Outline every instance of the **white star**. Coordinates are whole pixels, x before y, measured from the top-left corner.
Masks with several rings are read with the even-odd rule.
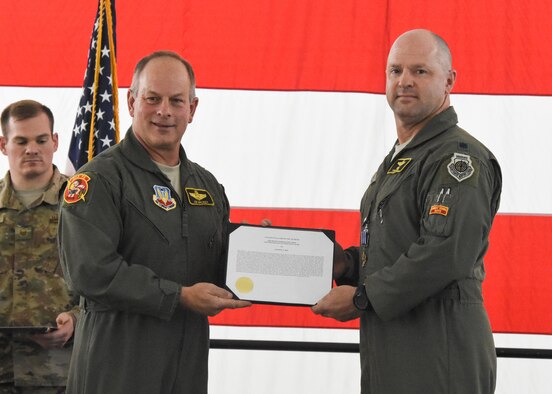
[[[100,140],[101,142],[102,140],[102,148],[105,147],[110,147],[111,145],[111,141],[112,141],[106,134],[105,138]]]
[[[88,87],[86,88],[90,90],[90,93],[92,93],[94,89],[94,85],[93,84]]]
[[[100,75],[103,75],[103,71],[104,67],[102,66],[101,65],[99,72]]]
[[[97,18],[94,25],[94,30],[97,30],[99,25],[99,21]]]
[[[85,120],[83,120],[80,126],[81,131],[85,131],[87,124],[88,123],[83,121]]]
[[[103,115],[106,113],[100,109],[102,108],[100,108],[97,112],[96,114],[97,118],[103,120]]]
[[[78,117],[82,116],[82,113],[83,107],[79,106],[77,112],[78,115],[76,116]]]
[[[107,77],[109,81],[109,83],[112,87],[113,84],[112,83],[112,76],[111,75],[107,76]]]
[[[97,139],[99,138],[99,131],[97,128],[94,132],[94,136],[96,140]]]
[[[115,130],[115,122],[113,118],[112,120],[111,120],[108,122],[110,125],[111,130]]]
[[[78,146],[78,150],[81,150],[82,144],[82,139],[80,139],[79,142]]]
[[[75,127],[73,130],[75,138],[80,132],[80,126],[76,125],[75,126]]]
[[[87,101],[83,108],[85,109],[85,113],[88,112],[93,112],[91,111],[92,109],[92,105],[88,102],[90,101]]]
[[[95,48],[96,44],[96,40],[94,39],[93,39],[91,44],[91,48]]]
[[[102,54],[101,56],[103,57],[104,56],[109,57],[109,48],[108,50],[107,46],[103,46],[105,47],[101,50]]]
[[[109,95],[107,90],[104,92],[105,93],[99,96],[102,98],[102,104],[105,101],[111,102],[110,101],[111,94],[110,93]]]

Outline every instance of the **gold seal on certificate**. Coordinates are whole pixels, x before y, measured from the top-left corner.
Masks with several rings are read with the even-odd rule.
[[[298,305],[313,305],[331,289],[332,281],[334,241],[334,231],[325,230],[290,228],[231,224],[230,228],[226,280],[226,286],[237,298],[259,303]]]
[[[248,277],[241,277],[236,280],[236,286],[237,292],[241,294],[245,294],[250,293],[253,289],[254,285],[252,279]]]

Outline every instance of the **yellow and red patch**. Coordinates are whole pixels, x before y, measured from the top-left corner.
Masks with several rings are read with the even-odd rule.
[[[85,198],[84,198],[88,191],[88,184],[90,177],[85,174],[78,174],[70,178],[67,184],[67,186],[64,192],[64,201],[69,204],[75,203],[81,200],[85,201]]]
[[[439,215],[446,216],[448,215],[449,207],[442,205],[432,205],[430,209],[429,215],[434,215],[438,214]]]

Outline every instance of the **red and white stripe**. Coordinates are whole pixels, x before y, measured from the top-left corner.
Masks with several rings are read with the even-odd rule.
[[[268,216],[277,225],[336,229],[337,240],[344,246],[358,244],[358,206],[362,195],[374,171],[395,140],[393,117],[384,97],[386,55],[394,39],[404,31],[421,26],[437,32],[449,43],[458,77],[451,101],[459,115],[460,124],[495,153],[503,169],[503,194],[486,261],[485,299],[498,346],[552,348],[552,163],[547,148],[552,145],[549,111],[552,106],[552,79],[547,75],[552,66],[552,30],[548,19],[552,9],[548,1],[518,2],[500,0],[451,2],[425,1],[332,1],[282,0],[275,2],[245,1],[116,1],[118,66],[122,131],[131,125],[125,99],[135,61],[155,49],[174,49],[190,60],[195,67],[200,101],[198,111],[183,140],[188,156],[212,171],[225,186],[232,208],[232,220],[255,223]],[[52,107],[61,143],[54,162],[64,168],[87,58],[87,48],[97,5],[95,0],[74,2],[22,0],[5,7],[0,15],[0,108],[18,99],[34,98]],[[224,351],[212,352],[211,392],[241,386],[241,392],[358,392],[357,355],[334,355]],[[260,339],[357,341],[357,322],[342,324],[314,316],[308,308],[257,306],[247,310],[225,312],[213,319],[213,336]],[[546,392],[543,383],[552,361],[499,360],[499,393]],[[273,367],[289,371],[291,383],[270,381]],[[226,372],[221,366],[236,357],[236,367]],[[7,159],[0,157],[0,172],[7,170]],[[319,369],[309,376],[308,363]],[[258,365],[270,360],[266,371]]]

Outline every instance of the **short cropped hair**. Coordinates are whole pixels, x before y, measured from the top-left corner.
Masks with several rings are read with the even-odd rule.
[[[445,71],[449,71],[452,67],[452,57],[450,49],[447,43],[442,37],[435,33],[430,31],[431,34],[435,41],[442,60]]]
[[[185,59],[175,52],[166,50],[161,50],[152,53],[142,58],[137,64],[134,71],[131,85],[130,89],[134,97],[138,94],[139,86],[139,78],[141,73],[147,64],[152,60],[158,58],[165,57],[169,57],[177,60],[181,62],[185,67],[187,71],[190,81],[190,96],[189,98],[191,102],[195,97],[195,91],[196,83],[195,74],[193,69],[190,63]]]
[[[9,125],[10,117],[17,121],[28,119],[37,116],[41,113],[45,113],[49,120],[51,133],[53,134],[54,124],[54,119],[52,111],[46,106],[34,100],[21,100],[8,105],[3,111],[0,117],[0,119],[3,137],[7,137],[9,130]]]

